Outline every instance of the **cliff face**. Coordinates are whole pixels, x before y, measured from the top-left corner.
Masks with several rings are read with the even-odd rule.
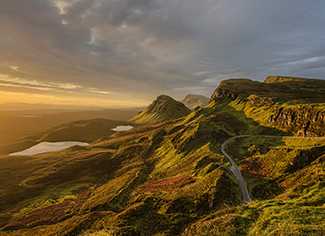
[[[248,79],[231,79],[222,81],[218,87],[213,94],[212,97],[213,100],[227,96],[233,98],[239,96],[243,97],[253,95],[270,98],[274,100],[281,100],[282,102],[309,103],[325,103],[325,80],[308,79],[291,77],[270,76],[265,79],[264,82],[253,81]]]
[[[268,121],[271,125],[279,128],[285,130],[291,131],[300,136],[325,136],[325,113],[324,109],[320,109],[314,106],[306,106],[299,108],[285,108],[281,107],[277,108],[275,114],[271,115]]]
[[[276,77],[272,76],[267,78],[265,82],[258,82],[245,79],[236,79],[223,81],[214,93],[211,99],[217,103],[222,103],[226,102],[237,110],[243,111],[247,117],[252,119],[265,126],[272,127],[301,136],[325,136],[325,82],[320,80],[311,80],[299,78],[281,77]]]

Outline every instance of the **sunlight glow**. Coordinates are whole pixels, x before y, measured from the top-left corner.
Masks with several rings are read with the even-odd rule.
[[[13,103],[39,104],[64,105],[68,105],[84,107],[97,107],[101,108],[116,107],[139,107],[147,105],[147,101],[141,100],[133,100],[135,99],[129,100],[125,99],[125,100],[110,99],[104,98],[97,98],[85,96],[75,96],[55,95],[51,95],[32,93],[16,92],[0,91],[0,104]]]

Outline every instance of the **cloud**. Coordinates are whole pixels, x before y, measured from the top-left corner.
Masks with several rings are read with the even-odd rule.
[[[12,70],[17,71],[19,70],[19,66],[10,65],[12,66],[8,67]]]
[[[34,90],[47,91],[53,90],[50,88],[42,87],[38,87],[26,85],[18,84],[4,83],[0,82],[0,87],[9,88],[22,88]]]
[[[68,83],[62,83],[48,82],[44,82],[35,80],[31,80],[23,78],[16,77],[12,77],[8,75],[4,74],[0,74],[0,81],[4,84],[13,85],[26,86],[35,88],[46,89],[56,89],[73,90],[83,88],[79,85]]]
[[[127,108],[132,107],[141,107],[146,105],[146,101],[138,99],[131,100],[125,99],[110,99],[98,97],[80,96],[58,95],[45,94],[35,93],[18,92],[6,91],[0,91],[0,104],[11,103],[21,103],[23,100],[25,104],[42,104],[65,105],[71,105],[81,107],[97,107],[101,108],[114,107],[123,107]]]
[[[46,91],[63,91],[79,93],[88,93],[90,94],[109,95],[113,93],[105,90],[101,90],[97,88],[91,88],[80,86],[82,85],[68,83],[46,82],[42,81],[26,79],[24,78],[14,77],[4,74],[0,74],[0,86],[2,87],[17,88],[22,88],[35,90]]]
[[[87,90],[89,91],[89,92],[102,95],[107,95],[112,94],[112,92],[101,90],[95,88],[91,88]]]
[[[73,0],[2,0],[0,4],[0,26],[2,36],[0,40],[0,73],[7,74],[20,79],[10,84],[63,90],[114,96],[125,94],[131,98],[136,97],[149,100],[160,93],[168,93],[181,98],[185,93],[195,91],[206,94],[213,90],[220,80],[230,77],[250,77],[261,80],[268,74],[288,74],[321,78],[325,73],[324,59],[325,55],[325,16],[323,12],[325,5],[324,1],[316,0],[311,3],[304,0],[278,0],[270,1],[248,0]],[[23,82],[23,78],[34,78]],[[9,66],[18,66],[16,70]],[[23,72],[18,68],[24,68]]]

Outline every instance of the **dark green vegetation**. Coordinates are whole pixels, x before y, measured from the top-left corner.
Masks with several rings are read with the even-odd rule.
[[[182,101],[187,107],[193,110],[194,109],[198,107],[204,107],[208,105],[210,99],[207,97],[200,95],[198,95],[190,94],[186,96]]]
[[[165,95],[161,95],[149,106],[143,111],[138,114],[133,118],[132,117],[131,121],[138,124],[144,124],[161,122],[179,118],[184,116],[190,113],[190,109],[186,107],[183,103],[177,101],[170,97]]]
[[[237,163],[239,163],[243,174],[248,184],[252,198],[255,200],[249,204],[239,206],[214,213],[196,222],[189,227],[184,235],[323,235],[325,229],[324,225],[325,221],[324,207],[325,199],[325,187],[324,183],[325,171],[325,138],[304,138],[252,136],[250,137],[238,139],[233,145],[233,151],[232,155],[237,158]]]
[[[82,148],[75,147],[61,152],[44,154],[31,157],[4,157],[0,159],[0,235],[196,235],[324,235],[325,229],[325,172],[325,137],[315,137],[323,132],[324,124],[324,101],[313,93],[308,97],[303,93],[293,95],[298,85],[308,87],[318,92],[323,91],[322,82],[288,78],[268,80],[267,84],[243,80],[232,80],[223,82],[218,89],[208,107],[197,109],[184,117],[159,123],[147,124],[126,132],[116,133],[109,137],[93,143],[90,147]],[[249,188],[253,201],[242,205],[240,191],[236,180],[229,170],[230,165],[226,158],[221,154],[220,147],[228,138],[244,134],[248,136],[236,139],[228,145],[227,150],[240,167]],[[294,105],[294,112],[306,114],[305,106],[314,106],[320,109],[317,118],[310,120],[308,115],[297,116],[284,126],[279,127],[276,123],[267,122],[268,118],[278,106],[289,107]],[[309,127],[305,132],[297,132],[306,137],[288,137],[296,132],[295,127],[309,122]],[[252,95],[258,100],[273,101],[267,105],[251,102]],[[280,90],[279,83],[285,83],[288,94]],[[242,83],[246,90],[238,91]],[[317,88],[311,88],[313,83],[318,84]]]

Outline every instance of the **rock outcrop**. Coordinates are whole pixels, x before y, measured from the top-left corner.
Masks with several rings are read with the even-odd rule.
[[[186,96],[182,101],[187,107],[193,110],[194,109],[197,107],[203,107],[207,106],[209,102],[209,98],[206,97],[202,95],[196,95],[190,94]]]
[[[298,78],[274,76],[270,76],[263,82],[252,81],[247,79],[234,79],[222,81],[212,96],[211,100],[217,103],[227,102],[243,111],[247,117],[252,119],[265,126],[272,127],[301,136],[325,136],[325,81],[319,80]]]

